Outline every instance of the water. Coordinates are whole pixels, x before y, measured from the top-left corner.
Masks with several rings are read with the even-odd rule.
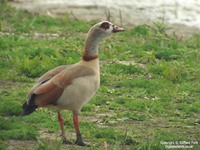
[[[160,20],[164,20],[166,24],[174,27],[176,31],[187,33],[200,31],[200,0],[138,0],[85,0],[32,0],[14,0],[16,1],[9,3],[13,6],[17,8],[27,9],[28,11],[35,12],[45,13],[52,16],[63,15],[61,14],[70,13],[74,17],[78,19],[87,20],[104,20],[108,18],[112,21],[118,24],[122,24],[130,27],[145,23],[150,24],[153,22]]]

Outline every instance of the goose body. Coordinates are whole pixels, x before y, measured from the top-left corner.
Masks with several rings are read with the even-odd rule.
[[[78,117],[82,107],[88,102],[89,102],[99,88],[100,82],[99,57],[98,59],[98,45],[101,40],[112,33],[124,31],[124,29],[118,27],[107,21],[103,21],[93,26],[88,33],[86,38],[84,47],[83,52],[82,60],[76,64],[59,66],[47,72],[42,76],[39,79],[36,83],[30,90],[28,94],[28,98],[26,102],[25,101],[22,107],[23,109],[23,115],[28,115],[35,111],[38,107],[42,107],[53,108],[57,110],[58,115],[58,119],[60,123],[60,127],[62,132],[62,136],[66,139],[63,124],[63,119],[60,112],[63,109],[71,110],[73,113],[73,120],[76,132],[77,138],[75,143],[79,145],[84,146],[81,134],[79,130]]]
[[[89,101],[90,101],[93,96],[96,92],[99,87],[100,83],[100,77],[99,70],[98,59],[90,62],[84,62],[78,63],[78,67],[73,67],[78,69],[77,72],[83,71],[85,72],[82,72],[83,77],[79,77],[73,80],[71,84],[67,87],[66,87],[61,96],[58,100],[57,103],[58,107],[62,109],[67,109],[73,111],[73,113],[78,114],[82,107]]]

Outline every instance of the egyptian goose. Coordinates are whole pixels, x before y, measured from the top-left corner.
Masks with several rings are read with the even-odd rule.
[[[37,82],[30,90],[28,94],[28,99],[24,103],[22,107],[23,111],[22,115],[29,115],[39,107],[55,108],[58,114],[58,118],[63,139],[67,142],[66,138],[63,123],[63,118],[60,112],[63,109],[71,110],[73,113],[73,121],[76,133],[76,139],[75,144],[82,146],[86,145],[85,144],[82,139],[82,136],[79,129],[78,116],[82,107],[91,99],[99,87],[100,83],[100,75],[98,53],[98,46],[100,41],[112,33],[121,32],[125,30],[107,21],[103,21],[93,26],[89,31],[86,38],[81,61],[75,64],[71,65],[66,65],[57,67],[47,72],[42,76],[41,76]]]

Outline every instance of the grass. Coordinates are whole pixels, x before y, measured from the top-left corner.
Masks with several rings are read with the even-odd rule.
[[[186,141],[190,142],[194,149],[200,149],[199,144],[193,144],[200,141],[200,134],[199,129],[200,119],[200,66],[199,62],[200,58],[200,35],[197,34],[189,38],[179,39],[175,36],[170,36],[166,35],[166,26],[161,22],[157,22],[153,26],[141,25],[131,29],[127,29],[125,33],[116,34],[104,40],[100,46],[100,60],[104,63],[101,67],[101,86],[94,98],[84,107],[81,114],[82,118],[80,123],[81,131],[85,140],[91,144],[91,147],[85,149],[164,149],[168,146],[171,146],[165,142],[177,142]],[[24,142],[32,140],[36,142],[34,149],[61,149],[63,145],[55,136],[54,140],[42,139],[40,131],[44,131],[50,135],[55,133],[58,136],[60,132],[55,111],[44,109],[39,109],[34,113],[26,117],[21,117],[21,106],[26,97],[27,92],[37,79],[44,73],[50,69],[59,65],[75,63],[80,60],[81,53],[84,42],[85,35],[94,21],[86,22],[72,19],[68,16],[57,18],[53,18],[41,15],[31,14],[25,11],[16,10],[2,3],[0,7],[0,103],[0,149],[5,149],[7,141],[12,139]],[[71,140],[74,138],[74,130],[71,115],[67,110],[63,112],[66,119],[65,124],[68,132],[72,134]],[[135,64],[129,65],[125,65],[119,62],[124,61],[130,62],[134,60]],[[76,150],[80,147],[72,147]],[[57,35],[56,38],[52,35]]]

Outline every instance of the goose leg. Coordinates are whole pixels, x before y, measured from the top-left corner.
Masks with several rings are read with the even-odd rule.
[[[67,144],[73,144],[71,142],[67,140],[64,128],[64,120],[60,112],[58,111],[57,110],[58,116],[58,120],[60,124],[61,133],[62,141]]]
[[[57,112],[58,114],[58,119],[60,126],[61,132],[61,136],[62,136],[66,137],[65,136],[64,123],[63,125],[64,121],[64,120],[61,114],[59,113],[61,112]]]
[[[80,146],[85,146],[86,145],[83,141],[82,136],[79,130],[79,126],[78,115],[77,114],[73,114],[73,118],[74,126],[76,131],[76,135],[77,139],[76,138],[75,144],[79,145]]]

